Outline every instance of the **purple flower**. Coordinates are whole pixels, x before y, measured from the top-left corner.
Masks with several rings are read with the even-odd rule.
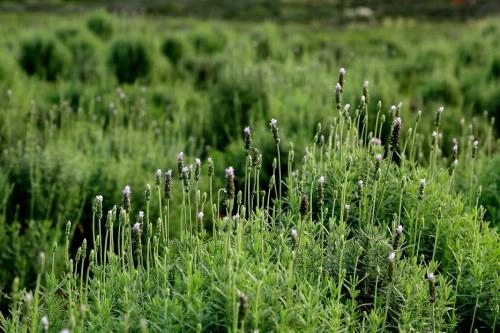
[[[182,161],[184,160],[184,156],[183,152],[179,152],[181,153],[178,153],[177,157],[178,161]]]
[[[388,257],[388,261],[391,263],[394,263],[395,259],[395,252],[391,252]]]
[[[229,166],[229,167],[225,169],[226,177],[226,178],[230,178],[234,177],[234,170],[232,166]]]
[[[133,227],[133,231],[137,234],[139,234],[141,231],[141,223],[137,222],[138,223],[135,223]]]
[[[126,185],[124,188],[122,193],[124,197],[128,198],[129,199],[130,199],[131,191],[131,189],[129,185]]]
[[[398,225],[398,227],[396,229],[396,233],[399,237],[400,236],[403,234],[403,227],[402,225]]]

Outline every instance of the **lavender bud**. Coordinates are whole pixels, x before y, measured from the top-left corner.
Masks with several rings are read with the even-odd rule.
[[[401,161],[400,153],[399,149],[400,133],[402,125],[401,117],[397,117],[394,121],[392,134],[390,140],[391,160],[394,162],[399,166]]]
[[[389,281],[393,281],[395,264],[396,256],[395,257],[395,252],[391,252],[388,257],[388,275]]]
[[[426,183],[426,180],[424,179],[420,179],[420,182],[418,194],[418,199],[421,200],[422,200],[424,195]]]
[[[207,161],[208,163],[208,176],[211,177],[214,175],[214,164],[212,158],[209,157]]]
[[[251,142],[252,140],[251,136],[252,132],[250,127],[246,126],[243,131],[244,135],[244,144],[245,150],[249,150],[251,146]]]
[[[249,307],[248,300],[247,296],[244,293],[240,292],[239,295],[239,321],[241,322],[245,320],[247,316]]]
[[[232,166],[229,166],[229,167],[225,169],[226,177],[226,193],[227,197],[230,201],[234,200],[235,196],[235,192],[234,175],[234,170]]]
[[[157,169],[155,177],[156,179],[156,185],[159,189],[161,176],[162,172],[161,169]]]
[[[343,90],[345,79],[346,70],[344,68],[340,68],[339,73],[338,83],[340,90],[341,93]]]
[[[398,237],[402,237],[403,233],[403,229],[404,229],[402,225],[398,225],[398,227],[396,229],[396,234]]]
[[[97,219],[100,220],[102,219],[103,213],[103,196],[101,195],[97,195],[95,199],[96,213]]]
[[[382,154],[376,154],[375,157],[374,178],[377,180],[380,174],[381,162],[383,158]]]
[[[141,223],[138,222],[134,224],[133,229],[134,233],[138,236],[140,235],[141,231]]]
[[[368,101],[368,87],[369,83],[368,81],[364,81],[363,86],[363,91],[362,95],[364,99],[363,98],[363,103],[364,103]]]
[[[182,168],[181,172],[181,176],[183,183],[184,190],[187,194],[189,191],[191,171],[189,167],[186,166]]]
[[[43,331],[47,332],[49,327],[49,321],[47,316],[43,316],[41,319],[41,324]]]
[[[443,105],[436,110],[435,121],[435,126],[437,129],[440,125],[441,121],[441,114],[443,113],[444,109]]]
[[[179,179],[183,179],[184,160],[184,156],[183,152],[180,152],[177,156],[178,165],[178,169]]]
[[[199,183],[201,171],[201,160],[197,158],[198,159],[195,159],[194,176],[195,181]]]
[[[122,192],[122,205],[125,211],[128,213],[130,209],[131,194],[131,190],[129,185],[126,185],[123,191]]]
[[[273,138],[276,144],[279,144],[280,142],[279,133],[279,129],[277,126],[277,120],[272,118],[269,124],[273,135]]]
[[[148,201],[150,200],[151,196],[151,186],[148,184],[146,184],[145,190],[144,195],[145,193],[145,200]]]
[[[429,299],[431,303],[434,303],[436,299],[436,279],[434,274],[430,272],[431,273],[427,273],[427,278],[429,285]]]
[[[300,202],[300,215],[303,217],[307,215],[309,211],[309,199],[308,195],[304,194],[302,194]]]
[[[324,190],[325,178],[324,176],[320,176],[318,180],[318,197],[320,206],[323,206],[324,202],[324,196],[325,198]]]
[[[172,195],[171,193],[172,181],[172,170],[167,170],[164,174],[164,193],[166,200],[171,199]]]
[[[297,229],[293,228],[290,233],[290,235],[292,242],[294,248],[297,247],[298,243],[298,234]]]
[[[339,83],[336,84],[335,92],[336,100],[337,109],[339,112],[342,108],[342,100],[341,96],[342,92],[342,85]]]
[[[474,140],[476,141],[473,141],[472,146],[472,158],[474,159],[476,157],[478,149],[478,140]]]

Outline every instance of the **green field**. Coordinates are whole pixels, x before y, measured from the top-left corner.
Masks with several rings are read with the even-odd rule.
[[[386,332],[494,332],[498,327],[500,300],[500,198],[500,145],[500,21],[497,16],[464,22],[437,22],[389,18],[376,22],[331,26],[324,22],[294,23],[219,21],[99,12],[76,14],[0,14],[0,286],[0,332],[112,332]]]

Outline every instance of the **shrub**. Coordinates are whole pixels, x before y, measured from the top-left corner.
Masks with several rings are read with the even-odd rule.
[[[99,60],[97,54],[98,46],[95,38],[87,32],[76,29],[62,29],[57,32],[57,35],[69,50],[72,56],[73,64],[71,67],[71,72],[72,76],[82,81],[91,81],[97,79],[99,76]]]
[[[500,54],[497,54],[492,60],[490,65],[489,66],[488,75],[488,79],[491,81],[496,81],[500,80]]]
[[[129,39],[121,38],[113,42],[108,61],[110,68],[120,83],[133,83],[139,78],[147,77],[150,74],[152,66],[152,58],[147,47],[143,41],[139,39]]]
[[[208,87],[216,82],[225,63],[223,59],[214,57],[204,56],[200,56],[196,57],[191,57],[187,59],[184,63],[185,68],[191,75],[197,88],[204,88]]]
[[[207,54],[211,55],[219,52],[225,49],[227,42],[227,38],[225,34],[220,30],[216,28],[206,28],[200,29],[192,33],[191,37],[192,43],[194,48],[198,54]]]
[[[113,24],[110,17],[105,11],[100,11],[93,14],[88,18],[87,23],[87,28],[97,36],[103,40],[109,40],[113,33]]]
[[[51,36],[46,35],[44,36],[39,35],[39,36],[32,37],[22,42],[21,47],[21,52],[19,62],[24,71],[29,75],[35,75],[48,81],[54,81],[68,72],[71,61],[71,56],[68,50],[56,39]]]
[[[206,136],[210,142],[220,148],[224,147],[231,139],[239,139],[241,136],[241,130],[250,123],[267,117],[269,92],[265,73],[261,68],[249,67],[243,68],[233,65],[224,70],[219,80],[210,90],[211,112],[210,122],[207,128],[208,132]]]
[[[422,91],[422,98],[424,105],[429,105],[430,102],[437,103],[441,103],[445,105],[452,106],[458,106],[461,101],[461,94],[458,85],[454,80],[450,79],[441,78],[441,79],[432,80],[423,86]]]
[[[175,66],[176,66],[186,53],[186,46],[184,42],[181,38],[171,36],[166,38],[165,38],[162,44],[161,49],[163,55]]]

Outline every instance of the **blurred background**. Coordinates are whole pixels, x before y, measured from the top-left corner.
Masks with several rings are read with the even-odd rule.
[[[91,8],[104,7],[112,11],[141,12],[151,14],[182,16],[196,16],[204,18],[219,18],[237,20],[275,19],[280,20],[327,20],[333,22],[341,22],[345,20],[362,19],[375,19],[388,16],[420,17],[442,19],[446,18],[463,19],[488,15],[500,11],[500,2],[493,0],[423,0],[419,1],[407,0],[273,0],[132,0],[125,1],[111,0],[22,0],[16,1],[2,0],[0,8],[5,11],[60,11],[83,10]]]

